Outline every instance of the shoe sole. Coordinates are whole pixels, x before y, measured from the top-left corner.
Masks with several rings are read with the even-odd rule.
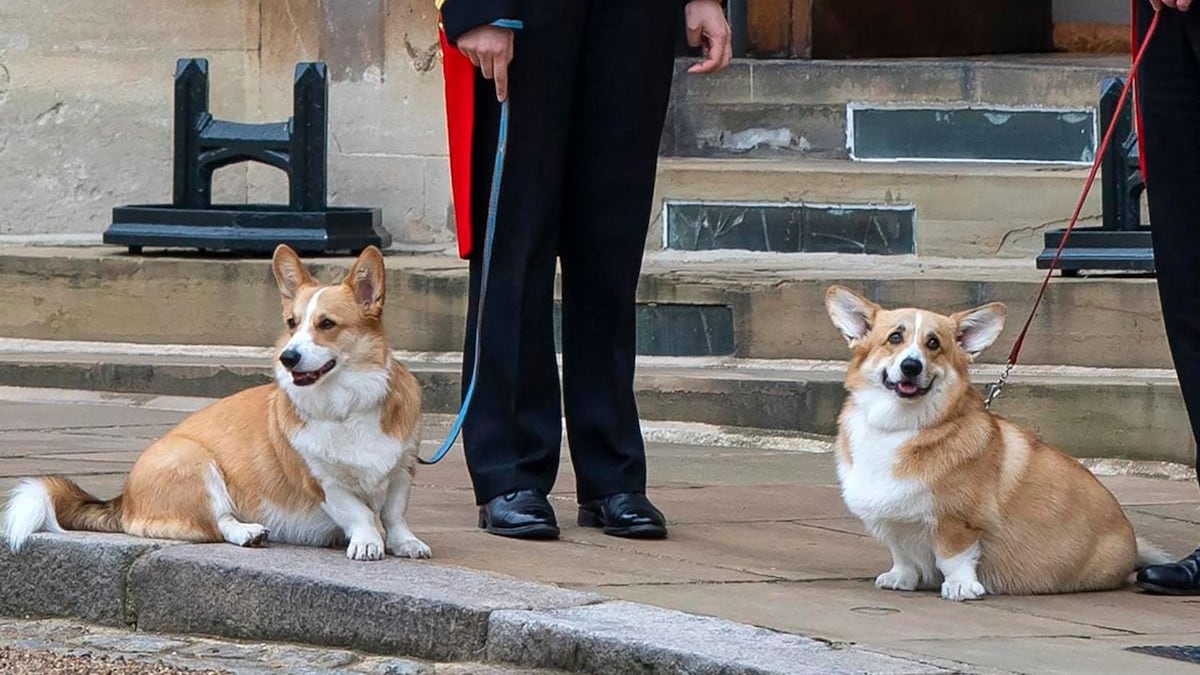
[[[553,540],[559,538],[560,532],[559,527],[548,524],[537,524],[508,528],[492,527],[485,514],[479,513],[478,527],[493,535],[517,539],[538,540]]]
[[[588,510],[579,509],[577,519],[577,524],[582,527],[601,529],[604,534],[619,537],[633,539],[666,539],[668,535],[666,528],[659,525],[647,524],[624,527],[610,527],[605,523],[602,515]]]
[[[1136,582],[1138,587],[1150,593],[1159,595],[1182,596],[1193,596],[1200,595],[1200,589],[1177,589],[1146,582]]]

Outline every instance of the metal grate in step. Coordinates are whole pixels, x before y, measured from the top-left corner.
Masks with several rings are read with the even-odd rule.
[[[1138,646],[1127,648],[1127,651],[1196,664],[1200,664],[1200,645],[1178,645],[1172,646],[1154,645],[1152,646]]]
[[[664,205],[664,247],[668,249],[698,251],[727,249],[772,252],[840,253],[886,255],[912,254],[916,252],[915,226],[916,212],[913,204],[883,205],[796,203],[792,202],[732,202],[667,200]]]
[[[981,107],[946,105],[883,106],[876,104],[850,104],[847,108],[847,145],[852,159],[859,161],[922,161],[1029,162],[1071,165],[1087,165],[1093,161],[1098,143],[1097,118],[1094,108],[1072,109]]]
[[[636,353],[640,356],[731,356],[736,352],[733,312],[730,306],[678,303],[638,303],[636,307],[637,342]],[[556,348],[561,353],[561,302],[555,301],[554,324]]]

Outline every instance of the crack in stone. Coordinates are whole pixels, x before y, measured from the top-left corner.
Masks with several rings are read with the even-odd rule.
[[[1069,218],[1062,218],[1041,223],[1037,225],[1030,226],[1012,229],[1007,231],[993,250],[991,254],[999,254],[1010,241],[1011,238],[1029,234],[1035,234],[1043,229],[1059,225],[1065,226],[1069,221]],[[1081,214],[1079,222],[1082,223],[1102,218],[1102,214]]]
[[[81,432],[86,432],[90,430],[115,430],[145,428],[159,426],[155,424],[134,424],[91,425],[75,426],[53,427],[20,427],[0,429],[0,438],[5,434],[16,433],[29,433],[36,432],[77,434]]]
[[[768,584],[807,584],[831,582],[873,582],[875,577],[839,577],[835,576],[805,579],[767,578],[756,580],[697,580],[675,581],[654,581],[619,583],[581,584],[565,584],[570,587],[605,588],[620,588],[690,586],[739,585]]]
[[[284,0],[284,6],[288,20],[291,25],[295,43],[297,48],[300,53],[302,61],[308,61],[312,60],[301,38],[301,31],[292,10],[292,4],[291,0]]]

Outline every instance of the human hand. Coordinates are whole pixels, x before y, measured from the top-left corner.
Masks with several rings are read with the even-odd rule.
[[[1166,7],[1176,9],[1180,11],[1188,11],[1193,0],[1150,0],[1156,12],[1159,11]]]
[[[732,59],[731,30],[720,3],[716,0],[691,0],[686,7],[686,23],[688,44],[694,47],[702,47],[706,60],[689,68],[688,73],[715,73],[727,67]],[[1177,0],[1189,2],[1191,0]]]
[[[512,30],[484,24],[465,33],[458,38],[456,45],[470,60],[475,66],[480,68],[484,77],[495,82],[497,99],[502,102],[506,100],[508,95],[508,68],[513,58],[513,50],[514,34]]]

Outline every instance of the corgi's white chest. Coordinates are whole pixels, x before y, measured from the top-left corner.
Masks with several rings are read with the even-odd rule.
[[[416,446],[415,439],[398,439],[383,432],[379,413],[372,411],[350,416],[343,420],[310,420],[289,439],[294,448],[305,460],[317,481],[322,484],[333,482],[368,499],[372,507],[379,509],[391,476],[415,456]]]
[[[843,428],[852,462],[839,461],[837,467],[844,501],[851,512],[869,524],[885,521],[897,521],[915,523],[932,523],[934,519],[932,491],[923,481],[895,477],[895,470],[901,448],[915,437],[916,430],[886,430],[870,424],[866,416],[855,410],[845,418]]]

